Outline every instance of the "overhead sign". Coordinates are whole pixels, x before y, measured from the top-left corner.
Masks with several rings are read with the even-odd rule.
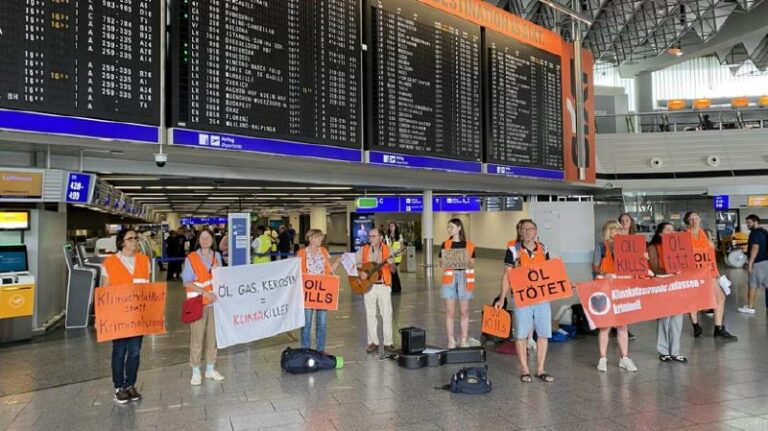
[[[20,200],[37,200],[42,199],[43,187],[43,179],[44,175],[42,171],[0,170],[0,199],[9,201]]]
[[[715,195],[713,201],[713,205],[715,210],[720,211],[724,211],[729,209],[730,207],[729,199],[729,195]]]
[[[84,204],[90,202],[92,186],[93,184],[93,176],[89,174],[69,172],[67,179],[67,182],[65,188],[65,203],[80,203]]]
[[[748,198],[748,207],[761,207],[768,206],[768,195],[749,195]]]
[[[364,197],[356,199],[356,205],[358,209],[380,213],[389,212],[397,212],[418,213],[423,212],[423,196],[412,195],[412,196],[370,197]],[[438,196],[433,198],[433,212],[474,212],[481,211],[482,202],[481,198],[474,196]]]
[[[228,222],[227,217],[187,217],[181,219],[181,225],[214,225],[227,224]]]

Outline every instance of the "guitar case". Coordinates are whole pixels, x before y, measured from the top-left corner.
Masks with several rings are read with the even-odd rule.
[[[460,348],[448,350],[445,353],[445,363],[448,364],[471,363],[478,362],[486,362],[486,350],[482,347],[470,347],[468,348]]]
[[[443,365],[446,363],[446,351],[442,351],[435,353],[426,354],[422,353],[412,354],[403,353],[402,351],[398,351],[397,356],[398,366],[409,369],[415,369],[427,367],[435,367]]]

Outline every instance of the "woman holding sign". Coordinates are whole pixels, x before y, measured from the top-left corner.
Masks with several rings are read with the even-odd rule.
[[[598,244],[594,251],[593,260],[593,274],[595,279],[607,278],[610,279],[616,278],[616,268],[613,256],[615,254],[614,245],[614,237],[623,231],[621,224],[615,220],[610,220],[605,222],[602,228],[602,242]],[[634,372],[638,370],[635,364],[628,356],[629,335],[627,326],[622,326],[617,328],[617,337],[620,353],[619,368],[629,371]],[[599,352],[600,356],[597,367],[598,371],[607,372],[607,351],[609,340],[610,328],[599,328]]]
[[[671,316],[662,318],[658,320],[657,340],[657,350],[659,354],[659,359],[663,362],[675,361],[683,363],[687,363],[687,358],[680,354],[680,342],[683,324],[683,314]],[[658,277],[667,275],[666,266],[663,259],[662,235],[669,234],[675,232],[672,223],[662,222],[657,227],[650,244],[647,248],[649,266],[652,272]]]
[[[545,371],[545,366],[548,344],[548,340],[551,336],[551,310],[550,303],[546,301],[528,306],[514,308],[514,332],[516,348],[521,368],[521,382],[529,384],[532,380],[528,363],[528,355],[526,347],[529,333],[535,330],[538,337],[537,342],[537,372],[536,377],[547,383],[553,382],[554,378]],[[511,247],[506,250],[505,265],[510,268],[521,267],[526,267],[542,263],[550,258],[547,248],[536,240],[537,234],[537,226],[533,220],[525,219],[520,222],[519,231],[521,238]],[[509,277],[505,269],[501,285],[500,299],[493,305],[497,308],[502,308],[505,299],[511,290]]]
[[[694,251],[701,250],[714,249],[714,246],[709,239],[707,234],[701,227],[701,219],[699,213],[695,211],[689,211],[684,216],[683,220],[686,226],[686,230],[691,232]],[[716,307],[714,311],[714,332],[713,336],[728,341],[737,341],[738,338],[727,331],[724,326],[725,295],[716,280],[712,280],[715,285]],[[694,337],[699,337],[703,331],[698,322],[698,311],[695,311],[690,314],[694,332]]]
[[[223,382],[224,378],[214,367],[217,359],[217,352],[214,309],[212,304],[217,298],[213,292],[212,279],[212,270],[221,265],[222,260],[220,255],[215,249],[214,235],[207,227],[198,233],[196,243],[199,248],[188,255],[185,261],[182,273],[182,279],[188,298],[194,298],[202,295],[204,310],[201,318],[191,323],[190,358],[190,364],[192,371],[191,385],[200,385],[202,381],[201,370],[201,356],[204,348],[206,364],[205,378]]]
[[[321,275],[333,275],[335,268],[339,265],[339,260],[333,263],[330,260],[330,255],[327,249],[322,244],[324,237],[323,232],[317,229],[310,229],[306,235],[308,246],[299,250],[297,255],[301,258],[302,274]],[[302,329],[301,336],[301,346],[306,349],[311,348],[311,332],[313,316],[316,316],[316,350],[325,355],[325,348],[327,321],[327,310],[317,310],[305,308],[305,325]]]
[[[134,284],[150,282],[150,259],[138,251],[138,236],[135,230],[127,228],[118,232],[116,242],[118,253],[111,255],[105,259],[102,265],[100,287],[125,285],[129,287]],[[140,353],[143,337],[138,336],[113,340],[112,357],[112,374],[114,386],[114,400],[121,405],[131,401],[141,400],[141,396],[135,388],[140,361]]]
[[[448,348],[453,349],[458,346],[454,337],[454,321],[456,302],[459,301],[461,336],[459,347],[464,348],[469,347],[468,331],[469,327],[469,302],[473,297],[473,292],[475,285],[474,265],[475,261],[475,245],[466,239],[466,234],[460,219],[454,218],[447,223],[447,230],[450,238],[442,243],[440,253],[441,259],[440,264],[443,270],[441,297],[446,300],[446,324],[448,339]],[[453,256],[458,254],[459,259],[448,259],[449,254]],[[459,250],[465,253],[459,254],[450,250]]]

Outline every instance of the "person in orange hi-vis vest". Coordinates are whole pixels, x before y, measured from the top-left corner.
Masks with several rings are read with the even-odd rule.
[[[379,352],[378,320],[376,313],[378,307],[382,317],[384,349],[389,352],[394,352],[396,349],[393,343],[392,328],[392,318],[393,312],[391,298],[391,271],[390,266],[394,264],[394,259],[390,255],[389,248],[383,242],[383,229],[373,227],[368,232],[369,243],[356,252],[356,262],[359,267],[369,262],[384,264],[381,269],[381,281],[373,284],[369,292],[364,294],[364,302],[367,324],[367,353]],[[368,279],[368,274],[360,269],[359,273],[360,279]]]
[[[442,279],[441,298],[445,299],[446,307],[446,324],[448,340],[448,348],[453,349],[458,347],[454,336],[454,319],[457,300],[459,302],[460,324],[461,329],[459,347],[463,348],[470,347],[470,343],[468,335],[469,321],[469,301],[474,297],[475,277],[475,245],[466,239],[466,232],[460,219],[454,218],[447,223],[448,239],[442,243],[440,252],[442,259],[444,250],[461,249],[466,249],[468,261],[466,268],[456,268],[444,267],[441,259],[441,265],[443,272]]]
[[[528,363],[527,340],[530,333],[535,330],[537,337],[537,370],[536,377],[549,384],[554,381],[554,377],[546,372],[545,365],[548,346],[548,340],[552,334],[551,310],[550,303],[546,301],[537,304],[520,308],[515,305],[514,310],[514,334],[517,354],[519,359],[521,372],[520,377],[521,382],[529,384],[532,380]],[[512,291],[506,268],[526,267],[542,263],[550,258],[548,251],[545,245],[537,241],[537,225],[533,220],[525,219],[520,221],[519,226],[520,236],[513,246],[507,249],[505,259],[505,269],[501,284],[499,298],[494,305],[497,308],[502,308],[506,297]]]
[[[185,260],[181,277],[186,291],[187,299],[203,295],[203,316],[190,324],[190,365],[192,369],[191,385],[198,385],[202,384],[201,365],[201,357],[204,349],[206,363],[205,378],[217,381],[223,381],[224,377],[215,368],[217,357],[217,351],[215,327],[215,317],[213,303],[217,298],[213,292],[212,279],[212,270],[222,264],[222,257],[216,250],[214,236],[210,229],[204,228],[198,234],[195,242],[198,248],[190,253]]]
[[[138,251],[138,234],[134,229],[125,228],[117,233],[116,242],[118,252],[106,258],[102,264],[100,287],[113,286],[129,286],[134,284],[149,283],[151,278],[149,258]],[[143,336],[136,336],[112,340],[112,373],[114,388],[114,400],[120,404],[140,400],[141,396],[135,388],[140,361],[140,354]]]
[[[713,280],[716,286],[715,291],[716,307],[714,310],[714,326],[713,337],[726,341],[738,341],[737,337],[731,334],[725,329],[724,322],[725,301],[726,297],[717,280]],[[701,218],[698,212],[694,211],[689,211],[684,215],[683,220],[686,226],[686,230],[692,233],[693,249],[714,249],[714,246],[709,239],[707,234],[701,226]],[[703,331],[698,320],[698,310],[690,313],[691,320],[693,327],[694,337],[699,337]]]
[[[318,229],[310,229],[306,235],[307,247],[298,250],[297,255],[301,260],[302,274],[321,275],[333,275],[335,269],[340,262],[340,258],[331,263],[329,251],[322,246],[324,235],[322,231]],[[325,346],[327,330],[327,310],[318,310],[305,308],[305,325],[302,329],[301,334],[301,346],[306,349],[311,348],[311,332],[313,316],[316,316],[316,348],[320,353],[325,354]]]

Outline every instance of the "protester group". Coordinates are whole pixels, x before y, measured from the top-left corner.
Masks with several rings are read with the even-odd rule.
[[[366,352],[396,352],[392,331],[392,285],[400,283],[397,268],[401,258],[396,251],[405,246],[396,224],[390,222],[385,229],[374,227],[367,232],[368,242],[355,253],[334,259],[323,244],[325,236],[321,230],[311,229],[306,233],[304,246],[292,249],[296,232],[285,228],[279,232],[287,239],[278,248],[264,225],[255,226],[252,244],[254,264],[271,262],[273,256],[287,257],[293,250],[300,259],[300,272],[307,277],[334,276],[341,263],[348,274],[373,282],[363,297],[367,327]],[[629,353],[630,330],[626,324],[604,325],[595,307],[605,309],[601,297],[587,294],[597,287],[630,279],[648,286],[650,280],[676,280],[685,274],[688,267],[679,267],[670,257],[675,251],[668,248],[669,238],[677,233],[670,222],[659,223],[649,243],[642,239],[639,266],[628,273],[616,258],[624,252],[616,247],[617,241],[639,243],[634,219],[626,213],[604,223],[592,259],[593,282],[575,285],[591,329],[597,332],[597,371],[604,372],[609,368],[608,345],[613,331],[618,345],[618,368],[630,372],[639,371]],[[538,226],[534,220],[524,219],[517,222],[517,237],[507,243],[498,297],[491,301],[497,309],[512,304],[513,330],[511,335],[519,361],[521,383],[531,383],[534,377],[547,384],[556,380],[547,370],[546,363],[549,340],[554,333],[550,299],[544,297],[534,301],[515,294],[520,288],[514,271],[528,271],[533,274],[549,262],[557,259],[538,238]],[[226,238],[206,228],[197,232],[181,269],[169,266],[169,280],[179,274],[186,294],[184,313],[190,317],[190,385],[201,385],[204,379],[221,381],[226,378],[216,368],[218,346],[214,303],[220,298],[213,286],[214,269],[226,264],[226,257],[216,249],[226,250]],[[717,273],[714,245],[701,225],[699,213],[692,211],[684,215],[685,232],[694,250],[711,261],[695,275],[706,274],[706,281],[698,291],[704,293],[695,304],[711,304],[711,310],[687,308],[672,315],[657,310],[657,349],[661,362],[687,363],[687,358],[680,348],[685,314],[689,315],[694,338],[702,336],[704,331],[699,319],[700,311],[712,313],[714,321],[713,338],[724,341],[736,341],[737,337],[726,330],[724,322],[725,300],[729,290],[727,281]],[[470,302],[475,294],[476,246],[471,242],[461,220],[454,218],[447,223],[448,238],[440,246],[441,286],[440,297],[445,300],[446,345],[448,349],[476,347],[480,342],[469,336]],[[100,287],[118,286],[131,290],[150,282],[151,261],[137,249],[137,231],[126,227],[117,234],[117,253],[104,260]],[[121,404],[142,399],[136,388],[143,334],[112,339],[112,368],[115,401]],[[748,248],[749,302],[740,312],[754,313],[754,291],[768,286],[768,233],[760,227],[760,218],[751,214],[747,219],[750,236]],[[305,319],[300,338],[302,348],[312,348],[312,326],[316,326],[314,349],[325,355],[327,331],[327,309],[312,309],[302,304]],[[528,349],[535,351],[535,373],[530,372]],[[377,315],[381,315],[383,337],[380,341]],[[457,308],[459,316],[459,335],[454,331]],[[678,298],[686,298],[687,292],[677,292]],[[565,283],[562,288],[559,298],[566,294]],[[705,263],[697,262],[696,267],[704,267]]]

